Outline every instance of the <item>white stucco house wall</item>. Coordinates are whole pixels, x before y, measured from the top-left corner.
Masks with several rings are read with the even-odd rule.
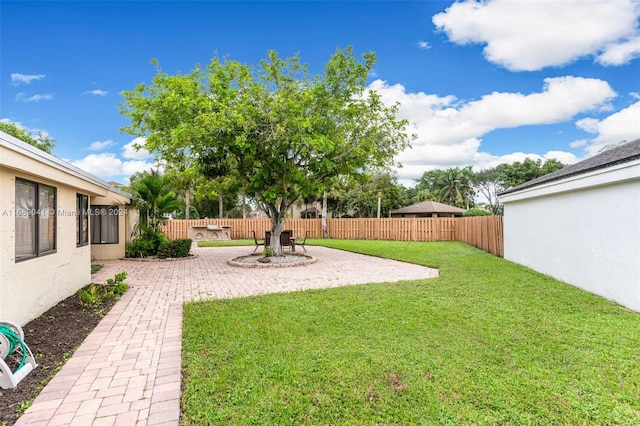
[[[640,312],[640,138],[547,175],[507,190],[498,196],[504,207],[504,258],[508,259],[618,303],[632,310]]]
[[[67,162],[34,147],[0,130],[0,320],[9,320],[23,325],[91,282],[91,264],[93,259],[110,259],[124,257],[125,247],[132,225],[127,207],[132,197]]]

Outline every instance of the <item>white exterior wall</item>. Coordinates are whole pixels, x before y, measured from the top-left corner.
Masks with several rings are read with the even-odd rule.
[[[113,192],[108,184],[86,173],[7,134],[0,132],[0,320],[9,320],[24,325],[76,291],[91,282],[90,264],[93,250],[90,245],[77,247],[77,205],[77,193],[88,195],[90,199],[109,200],[124,203],[128,201],[128,197]],[[16,208],[15,196],[16,178],[22,178],[30,181],[48,185],[56,188],[56,252],[16,262],[15,250],[16,240],[15,222]],[[118,246],[120,252],[124,253],[124,239]]]
[[[126,242],[130,241],[132,231],[138,222],[138,211],[134,209],[130,209],[128,205],[129,199],[121,195],[115,194],[110,192],[107,196],[90,197],[90,202],[92,206],[101,205],[114,206],[120,212],[118,230],[118,244],[91,244],[91,259],[95,261],[103,260],[116,259],[125,257]]]
[[[0,168],[0,233],[2,244],[0,244],[0,319],[13,321],[24,325],[90,282],[91,247],[89,245],[76,247],[76,232],[77,216],[73,215],[76,210],[76,189],[37,177],[18,174]],[[15,176],[56,187],[57,207],[58,214],[56,218],[56,252],[18,262],[15,261]]]
[[[501,197],[504,207],[504,254],[505,258],[621,304],[640,313],[640,160],[538,186]]]

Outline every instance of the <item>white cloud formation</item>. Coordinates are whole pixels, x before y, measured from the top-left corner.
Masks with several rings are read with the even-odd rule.
[[[417,44],[417,46],[421,49],[430,49],[431,47],[429,43],[425,41],[419,41]]]
[[[83,95],[88,95],[86,94],[97,96],[105,96],[109,93],[103,90],[97,89],[96,90],[92,90],[84,92]]]
[[[571,142],[570,144],[569,144],[571,148],[578,148],[583,147],[587,145],[588,141],[587,139],[582,139]]]
[[[45,74],[29,75],[17,73],[11,73],[11,85],[17,86],[23,84],[29,84],[33,81],[42,80],[45,76]]]
[[[79,160],[72,161],[72,164],[91,174],[98,176],[115,176],[122,175],[122,161],[113,153],[102,153],[100,154],[91,154]]]
[[[631,141],[640,137],[640,101],[626,108],[616,112],[601,120],[590,118],[585,118],[577,121],[576,126],[583,130],[596,135],[596,136],[584,144],[586,151],[589,155],[594,155],[607,145],[616,144],[624,140]],[[574,141],[573,144],[579,141]]]
[[[607,65],[621,65],[640,55],[640,32],[637,21],[640,16],[640,3],[636,0],[575,0],[553,1],[525,0],[516,2],[509,0],[489,0],[480,2],[471,0],[453,3],[445,12],[434,15],[432,20],[436,28],[444,32],[452,42],[459,44],[485,43],[484,54],[487,60],[514,71],[532,71],[551,66],[561,66],[585,56],[594,56],[598,62]]]
[[[152,163],[147,162],[139,160],[133,160],[131,161],[127,161],[123,162],[122,167],[122,174],[127,176],[127,181],[131,175],[135,173],[145,171],[149,171],[153,168],[157,168],[157,166]]]
[[[21,92],[16,95],[16,101],[26,103],[34,102],[38,102],[42,100],[49,100],[53,99],[53,95],[51,94],[38,94],[28,97],[25,93]]]
[[[122,157],[127,159],[136,160],[144,160],[152,158],[150,152],[143,148],[140,148],[145,145],[146,139],[142,137],[137,137],[130,142],[126,144],[122,147]],[[135,147],[141,147],[138,149]]]
[[[407,92],[401,84],[390,85],[381,80],[374,80],[368,87],[378,92],[386,103],[391,104],[397,102],[401,105],[397,117],[409,120],[410,132],[418,135],[411,146],[396,158],[405,166],[397,171],[401,183],[408,184],[429,169],[471,165],[478,169],[490,167],[506,162],[521,161],[527,157],[544,160],[554,158],[567,163],[576,162],[575,155],[568,152],[554,151],[543,154],[525,153],[516,153],[504,156],[497,156],[481,151],[481,137],[494,130],[530,125],[541,125],[568,121],[578,114],[607,108],[616,94],[606,81],[569,76],[545,79],[541,91],[527,94],[519,93],[495,92],[482,96],[479,100],[464,101],[452,96],[440,96],[421,92],[415,93]]]
[[[90,144],[89,150],[96,151],[102,150],[112,146],[116,143],[115,142],[109,139],[110,140],[102,141],[96,141]]]
[[[640,56],[640,35],[618,44],[612,44],[606,48],[604,52],[599,56],[597,57],[597,61],[603,65],[611,65],[615,66],[622,65]]]
[[[105,180],[113,179],[113,177],[122,176],[122,181],[128,182],[129,177],[136,172],[148,171],[157,166],[153,163],[153,158],[148,151],[141,149],[136,151],[135,145],[144,145],[145,138],[135,138],[130,142],[122,146],[120,155],[110,152],[105,152],[97,154],[90,154],[81,159],[70,162],[76,166],[88,172]],[[96,151],[114,146],[116,143],[109,139],[105,141],[94,141],[88,149]]]
[[[79,160],[71,161],[72,164],[87,172],[104,179],[115,176],[125,176],[127,177],[136,172],[151,170],[153,167],[153,163],[135,160],[136,161],[123,161],[116,156],[115,153],[108,153],[91,154]]]

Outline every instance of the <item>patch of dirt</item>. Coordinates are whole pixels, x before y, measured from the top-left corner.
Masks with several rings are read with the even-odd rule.
[[[13,425],[48,382],[69,358],[113,306],[117,302],[117,298],[111,298],[94,307],[82,309],[77,293],[64,300],[37,318],[26,324],[23,328],[25,342],[35,357],[38,366],[31,372],[13,389],[0,389],[0,425],[5,426]]]

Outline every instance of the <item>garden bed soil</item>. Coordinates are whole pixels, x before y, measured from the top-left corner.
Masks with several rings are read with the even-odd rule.
[[[99,305],[89,308],[82,308],[77,293],[75,293],[23,327],[24,335],[24,341],[31,350],[37,362],[38,366],[31,372],[13,389],[0,389],[0,426],[12,426],[37,396],[47,382],[53,378],[55,374],[109,311],[117,301],[116,297],[104,301]]]

